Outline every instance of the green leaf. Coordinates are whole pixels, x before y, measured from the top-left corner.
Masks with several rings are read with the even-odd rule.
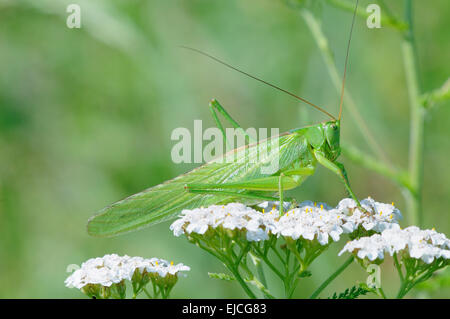
[[[439,103],[445,102],[449,100],[450,100],[450,77],[441,87],[430,92],[426,93],[422,95],[421,100],[422,105],[426,108],[430,108],[436,104]]]
[[[312,274],[311,271],[306,270],[304,271],[300,273],[299,273],[298,277],[301,278],[309,277],[313,275]]]
[[[432,292],[444,289],[450,288],[450,268],[446,268],[445,270],[438,272],[437,272],[428,280],[421,283],[420,283],[414,287],[414,289],[422,291]]]
[[[232,281],[236,279],[233,276],[222,273],[214,273],[208,272],[208,276],[211,278],[218,279],[226,281]]]
[[[270,292],[258,279],[254,278],[250,279],[247,279],[244,281],[252,285],[262,292],[267,298],[271,299],[275,299],[275,298]]]
[[[338,295],[337,293],[334,293],[333,296],[328,298],[329,299],[355,299],[362,295],[366,295],[366,294],[371,291],[367,289],[362,287],[354,286],[352,288],[348,288],[343,292]]]

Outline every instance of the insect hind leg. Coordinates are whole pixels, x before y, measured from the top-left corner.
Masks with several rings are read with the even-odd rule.
[[[223,126],[218,117],[217,112],[221,114],[233,127],[241,132],[249,143],[253,143],[256,141],[237,123],[225,109],[216,99],[212,99],[209,104],[209,107],[211,111],[212,116],[217,126],[221,131],[223,136],[224,142],[227,143],[226,134],[225,130]]]
[[[184,186],[185,190],[192,193],[209,194],[214,195],[235,196],[238,198],[252,198],[267,201],[280,201],[281,204],[284,200],[283,197],[284,191],[298,186],[298,182],[291,176],[285,176],[283,173],[278,176],[272,176],[256,179],[231,183],[213,184],[187,184]],[[268,192],[273,193],[279,191],[279,198],[259,193],[261,192]],[[284,209],[280,204],[280,211],[283,215]],[[293,202],[289,197],[288,201]]]
[[[219,196],[232,196],[237,198],[242,198],[255,199],[265,201],[277,201],[278,199],[277,197],[269,196],[267,196],[252,192],[244,192],[246,193],[235,191],[228,191],[209,189],[197,189],[187,188],[185,187],[186,190],[191,193],[198,194],[212,195]]]
[[[244,198],[272,202],[276,202],[280,201],[280,198],[272,196],[260,195],[262,194],[251,192],[246,192],[244,193],[236,191],[227,191],[208,189],[187,189],[188,192],[196,194],[212,195],[219,196],[231,196],[236,197],[237,200]],[[291,203],[290,208],[294,208],[298,206],[296,199],[292,197],[286,197],[284,201]],[[250,204],[253,205],[255,204]]]

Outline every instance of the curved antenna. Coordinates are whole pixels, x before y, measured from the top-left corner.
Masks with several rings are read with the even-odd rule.
[[[205,56],[240,73],[245,75],[278,90],[287,94],[307,104],[324,113],[330,117],[334,120],[336,120],[336,118],[328,112],[326,111],[322,108],[312,103],[307,100],[292,93],[275,85],[243,71],[233,66],[228,64],[209,54],[197,49],[185,46],[179,46],[182,48],[193,51],[200,54]]]
[[[345,62],[343,77],[341,92],[339,110],[339,114],[338,119],[340,120],[342,115],[344,91],[346,79],[346,74],[348,61],[350,45],[353,31],[353,28],[357,11],[358,5],[359,0],[357,0],[353,15],[351,27],[350,34],[347,46]]]

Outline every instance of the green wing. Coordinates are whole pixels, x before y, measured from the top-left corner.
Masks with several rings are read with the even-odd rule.
[[[189,183],[215,184],[240,181],[261,177],[269,175],[262,173],[262,167],[267,167],[269,162],[277,160],[280,171],[289,166],[307,153],[307,145],[305,137],[295,133],[276,136],[259,143],[236,149],[187,173],[119,201],[101,210],[88,221],[88,234],[96,236],[111,236],[139,229],[167,220],[176,216],[184,209],[190,209],[217,204],[223,204],[235,201],[239,201],[248,204],[251,200],[228,195],[196,194],[187,192],[183,187]],[[240,193],[246,193],[243,189]],[[277,173],[272,171],[272,175]]]

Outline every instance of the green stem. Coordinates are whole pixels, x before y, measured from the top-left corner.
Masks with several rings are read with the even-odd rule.
[[[409,290],[408,286],[410,285],[409,277],[410,279],[414,273],[415,272],[411,273],[411,269],[415,268],[414,265],[409,264],[405,261],[405,274],[400,277],[401,279],[401,285],[399,289],[399,291],[396,297],[396,299],[400,299],[404,297]],[[398,269],[400,275],[402,273],[400,267]],[[395,261],[396,257],[394,260]]]
[[[381,19],[381,26],[387,26],[392,27],[398,30],[405,30],[407,27],[406,23],[395,18],[388,10],[384,10]],[[342,0],[328,0],[327,2],[332,5],[336,7],[350,12],[354,12],[354,2],[350,2]],[[358,8],[357,15],[365,19],[368,17],[370,13],[366,12],[365,8]],[[386,9],[385,5],[382,6]]]
[[[298,261],[302,268],[302,269],[306,269],[306,267],[305,263],[300,254],[294,241],[288,238],[286,238],[286,243],[287,247],[294,255]]]
[[[410,182],[414,191],[410,193],[407,199],[408,210],[412,215],[411,223],[420,227],[422,224],[422,186],[423,164],[424,136],[424,122],[425,110],[421,103],[421,97],[418,80],[417,65],[414,40],[412,14],[412,5],[411,0],[405,0],[405,14],[408,25],[408,29],[403,38],[402,43],[402,48],[407,87],[410,105],[411,118],[410,123],[409,165],[409,172]]]
[[[334,60],[333,53],[330,48],[327,37],[324,34],[318,21],[310,11],[302,8],[301,13],[316,42],[317,45],[321,52],[329,72],[332,81],[339,95],[341,91],[342,80],[339,74]],[[367,142],[369,146],[376,155],[386,163],[389,163],[384,151],[371,133],[364,119],[359,112],[354,101],[351,96],[351,95],[347,88],[344,98],[345,104],[354,120],[354,122]]]
[[[290,299],[291,299],[297,287],[299,279],[299,273],[305,270],[300,263],[299,267],[294,267],[294,271],[292,272],[291,276],[295,277],[294,278],[290,280],[290,286],[289,293],[287,297]]]
[[[273,272],[281,279],[285,278],[284,277],[281,273],[270,261],[261,251],[259,248],[255,248],[255,250],[258,254],[258,257],[262,259]]]
[[[227,266],[246,293],[251,299],[256,299],[256,297],[255,295],[248,286],[241,276],[237,268],[231,265]]]
[[[241,263],[243,257],[250,247],[250,244],[247,244],[244,249],[241,246],[241,253],[239,257],[235,255],[232,246],[232,241],[229,241],[228,245],[227,254],[227,258],[223,261],[226,267],[232,272],[234,276],[246,293],[251,299],[256,299],[256,296],[251,290],[242,277],[239,272],[239,266],[241,266],[250,276],[251,272],[248,268],[245,261]]]
[[[383,299],[387,299],[387,298],[382,288],[381,287],[377,289],[379,293]]]
[[[153,299],[153,298],[147,290],[146,288],[143,288],[144,293],[146,294],[149,299]]]
[[[412,193],[413,189],[410,183],[408,172],[388,166],[381,162],[375,158],[369,155],[364,153],[353,145],[345,144],[341,146],[342,152],[344,156],[350,159],[355,163],[384,176],[394,182],[401,187],[406,189]]]
[[[219,252],[217,252],[203,245],[202,245],[200,241],[199,240],[196,244],[198,247],[206,251],[213,256],[218,259],[223,263],[225,264],[225,256]]]
[[[407,281],[405,280],[403,281],[402,282],[402,283],[398,293],[396,297],[396,299],[402,299],[407,292]]]
[[[394,258],[394,263],[400,278],[401,282],[405,281],[404,280],[404,278],[401,267],[398,260],[397,253],[394,253],[393,260]]]
[[[259,290],[261,291],[265,299],[275,299],[275,298],[265,286],[253,275],[249,275],[249,278],[245,280],[246,282],[250,283],[254,286]]]
[[[221,261],[230,271],[241,286],[249,297],[253,299],[256,299],[256,297],[245,282],[241,276],[238,270],[238,265],[232,259],[236,260],[237,259],[232,257],[232,252],[229,248],[228,251],[228,256],[221,253],[217,251],[215,251],[203,245],[202,245],[200,241],[199,240],[196,244],[201,248],[203,249]]]
[[[273,248],[275,247],[271,247],[273,252],[274,252],[274,253],[278,258],[280,261],[280,262],[284,263],[284,259],[281,255],[276,248],[277,247]]]
[[[243,258],[248,252],[250,248],[251,244],[252,243],[248,242],[245,247],[239,247],[241,248],[241,252],[239,256],[237,257],[235,256],[231,247],[229,251],[231,251],[233,259],[237,260],[236,261],[235,263],[237,267],[238,267],[241,262]]]
[[[443,102],[447,100],[450,100],[450,78],[448,78],[444,84],[440,87],[424,94],[422,94],[421,101],[422,104],[424,108],[429,109],[433,107],[436,103]]]
[[[259,278],[262,284],[267,288],[268,288],[266,278],[264,272],[263,266],[262,266],[261,262],[258,262],[256,266],[257,271],[258,275]]]
[[[355,256],[351,256],[344,262],[342,266],[341,266],[331,275],[316,289],[310,297],[310,299],[316,299],[321,292],[340,274],[353,262]]]
[[[173,286],[169,287],[171,288],[168,288],[164,295],[164,298],[162,299],[168,299],[173,288]]]

